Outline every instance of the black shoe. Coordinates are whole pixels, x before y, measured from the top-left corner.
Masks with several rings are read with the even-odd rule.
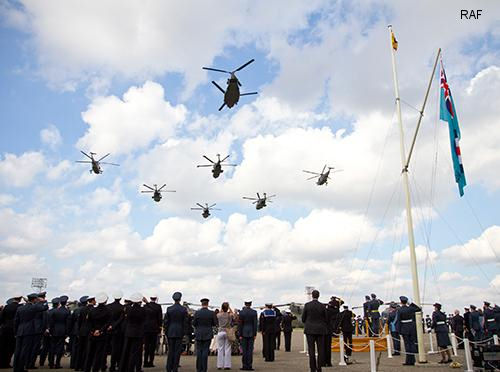
[[[396,356],[402,355],[398,352],[396,352],[391,355]]]
[[[416,364],[412,363],[404,363],[401,365],[408,366],[413,366]]]
[[[453,362],[453,360],[452,359],[448,359],[445,363],[447,364]]]

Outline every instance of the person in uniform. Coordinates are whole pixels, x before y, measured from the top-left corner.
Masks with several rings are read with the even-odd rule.
[[[448,348],[451,344],[448,331],[448,327],[446,322],[447,318],[445,313],[441,311],[442,305],[438,303],[434,303],[434,311],[432,314],[432,322],[431,329],[434,329],[436,336],[438,346],[440,350],[441,355],[441,359],[440,364],[448,363],[452,362],[450,350]]]
[[[282,322],[282,327],[284,335],[285,345],[285,352],[290,352],[291,350],[291,343],[293,328],[292,324],[293,320],[297,319],[298,318],[291,313],[292,312],[287,311],[283,317]]]
[[[140,305],[144,298],[140,293],[133,293],[129,299],[131,304],[126,308],[125,313],[126,324],[125,333],[125,341],[120,364],[120,372],[136,372],[142,361],[142,346],[144,335],[145,309]]]
[[[78,324],[78,328],[79,342],[77,364],[75,367],[75,371],[84,371],[86,364],[88,349],[90,333],[91,332],[90,323],[88,319],[88,315],[95,304],[95,297],[91,296],[86,296],[85,300],[85,306],[81,309],[79,313]]]
[[[67,296],[61,296],[59,299],[59,307],[58,307],[52,311],[49,317],[49,324],[48,326],[51,339],[50,341],[49,366],[56,369],[61,369],[61,359],[64,354],[64,345],[65,339],[68,333],[68,328],[70,313],[66,306],[68,298]]]
[[[79,323],[79,319],[81,310],[86,307],[86,303],[88,296],[81,296],[78,302],[78,308],[74,309],[70,317],[70,327],[73,340],[71,352],[70,368],[76,370],[78,365],[79,365],[78,360],[80,356],[80,352]]]
[[[343,302],[341,299],[334,296],[332,296],[329,303],[326,307],[327,317],[327,330],[325,335],[324,350],[324,355],[323,366],[330,367],[332,366],[331,353],[331,349],[332,337],[333,335],[337,336],[339,332],[339,321],[340,307]]]
[[[353,323],[353,314],[351,310],[349,310],[347,305],[343,305],[343,311],[339,315],[339,327],[342,332],[345,344],[346,344],[345,357],[345,361],[347,364],[351,364],[351,358],[353,345],[352,344],[352,340],[354,328]]]
[[[494,336],[493,335],[497,334],[497,328],[494,309],[492,308],[490,303],[486,301],[484,301],[483,309],[484,319],[484,326],[485,338],[491,338]],[[493,340],[491,340],[491,343],[493,343]]]
[[[209,303],[209,299],[205,298],[200,300],[202,308],[195,312],[193,320],[193,325],[195,329],[196,351],[196,372],[207,372],[208,366],[208,359],[210,343],[213,336],[213,328],[217,326],[217,319],[215,313],[208,308]]]
[[[304,324],[304,333],[306,334],[309,356],[309,364],[311,372],[321,372],[324,361],[324,345],[325,335],[327,331],[327,314],[325,305],[318,301],[320,294],[318,290],[312,290],[312,300],[304,305],[302,316],[302,321]],[[318,352],[316,361],[316,346]]]
[[[274,345],[276,338],[275,334],[276,314],[275,310],[273,308],[272,303],[267,303],[265,309],[261,312],[259,320],[259,329],[262,335],[263,345],[263,355],[266,362],[273,362],[275,358],[275,345]]]
[[[471,341],[473,341],[473,337],[471,328],[470,327],[471,322],[470,321],[470,314],[471,316],[470,309],[466,307],[464,309],[464,316],[463,314],[464,321],[465,337],[466,337]]]
[[[474,341],[481,341],[483,338],[483,334],[480,319],[481,315],[478,311],[475,305],[470,305],[471,312],[470,313],[470,327],[473,337]]]
[[[497,331],[497,334],[500,338],[500,305],[499,307],[496,303],[493,308],[493,309],[495,320],[496,327]]]
[[[376,295],[372,293],[371,295],[371,299],[369,303],[370,315],[369,315],[371,320],[370,325],[372,332],[375,337],[379,337],[380,335],[380,316],[379,307],[384,303],[382,300],[378,299]]]
[[[105,293],[98,293],[95,298],[98,306],[91,308],[88,314],[88,320],[90,327],[90,332],[87,356],[84,371],[87,372],[98,372],[105,369],[106,343],[106,332],[111,323],[111,313],[109,309],[106,305],[108,297]]]
[[[253,359],[254,341],[257,334],[257,312],[251,308],[252,301],[248,300],[244,302],[244,307],[239,313],[238,333],[240,338],[242,353],[242,370],[253,371]],[[286,332],[285,334],[285,349],[286,347]],[[286,315],[283,318],[284,321]]]
[[[52,336],[50,332],[50,324],[51,318],[55,310],[59,307],[60,301],[59,297],[56,297],[51,300],[52,308],[44,313],[44,333],[42,339],[41,347],[39,357],[39,363],[41,367],[43,367],[48,356],[49,364],[49,368],[54,368],[54,364],[51,364],[51,360],[55,360],[52,354]]]
[[[16,312],[14,322],[14,330],[16,337],[16,343],[13,366],[14,372],[25,372],[30,366],[32,362],[32,358],[37,341],[38,329],[36,329],[35,320],[38,314],[42,314],[49,309],[45,299],[36,294],[33,293],[28,296],[26,305],[19,306]]]
[[[406,359],[404,365],[408,366],[411,365],[415,365],[415,354],[418,352],[415,313],[421,311],[420,307],[413,303],[408,306],[408,298],[404,296],[400,296],[401,306],[397,311],[396,320],[396,331],[403,336],[403,339],[405,347]]]
[[[274,307],[274,309],[276,313],[276,324],[275,322],[276,329],[275,336],[276,334],[275,350],[280,350],[281,342],[281,325],[282,317],[283,317],[281,312],[278,307]]]
[[[393,355],[400,355],[401,347],[400,335],[396,328],[396,318],[398,307],[396,303],[392,301],[390,304],[389,312],[388,317],[388,325],[391,336],[392,337],[394,350],[393,351]]]
[[[35,369],[36,359],[40,354],[42,346],[42,340],[44,335],[47,330],[47,311],[36,313],[35,318],[33,321],[34,323],[35,334],[34,337],[34,342],[29,362],[30,369]],[[45,301],[46,296],[46,292],[42,292],[38,294],[38,297]],[[49,350],[45,349],[44,352]],[[42,362],[42,360],[39,361]]]
[[[0,368],[12,368],[11,361],[14,354],[16,340],[14,330],[14,324],[15,316],[21,300],[23,296],[17,296],[8,300],[6,305],[0,313]]]
[[[145,305],[146,315],[145,327],[144,354],[144,368],[150,368],[155,367],[154,364],[155,353],[158,340],[158,334],[160,334],[163,317],[161,305],[157,303],[158,296],[155,295],[150,297],[150,301]]]
[[[372,336],[370,321],[371,323],[370,310],[370,303],[371,299],[369,295],[365,295],[365,301],[363,304],[363,321],[364,319],[363,327],[365,330],[365,334],[368,338]],[[368,322],[368,327],[367,325]]]
[[[464,349],[464,347],[463,342],[459,342],[464,338],[464,317],[461,316],[459,310],[455,310],[454,315],[451,320],[450,324],[452,331],[458,339],[459,343],[458,348],[460,349]]]
[[[175,303],[166,310],[164,321],[164,331],[168,340],[168,352],[166,366],[167,372],[177,372],[178,370],[182,348],[182,339],[184,335],[187,322],[187,309],[183,306],[180,303],[182,296],[181,292],[176,292],[171,296]]]
[[[119,367],[124,341],[124,330],[122,325],[124,314],[124,306],[120,303],[123,296],[123,292],[119,290],[112,294],[114,301],[108,304],[107,307],[110,313],[110,327],[108,327],[108,331],[111,354],[109,372],[114,372]]]

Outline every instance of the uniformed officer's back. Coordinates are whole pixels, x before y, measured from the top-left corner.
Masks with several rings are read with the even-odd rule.
[[[129,307],[128,307],[126,311],[127,323],[125,334],[126,337],[144,337],[145,310],[140,303],[134,303]]]
[[[187,309],[179,303],[176,303],[167,308],[165,316],[165,320],[164,324],[166,331],[166,336],[172,338],[180,338],[184,336],[186,325],[187,327]]]
[[[244,307],[239,313],[239,320],[241,325],[239,333],[241,337],[255,337],[257,332],[257,312],[253,309],[249,307]]]
[[[202,308],[195,312],[193,320],[193,325],[195,328],[195,340],[208,340],[212,339],[213,335],[213,329],[217,324],[217,320],[214,312],[206,308]]]

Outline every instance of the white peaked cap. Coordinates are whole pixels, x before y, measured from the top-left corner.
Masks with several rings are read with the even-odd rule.
[[[136,303],[140,303],[142,301],[143,297],[143,295],[137,292],[131,295],[129,299],[133,302]]]
[[[108,297],[106,293],[100,292],[102,293],[98,293],[95,297],[97,303],[100,304],[105,303],[108,299]]]
[[[123,292],[121,290],[117,290],[113,292],[113,298],[115,299],[119,299],[123,298]]]

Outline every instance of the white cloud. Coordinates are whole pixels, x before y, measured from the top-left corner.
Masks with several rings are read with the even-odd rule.
[[[183,105],[172,106],[169,102],[164,100],[164,91],[162,86],[153,82],[147,82],[141,87],[132,87],[124,94],[122,99],[115,96],[99,97],[95,98],[86,111],[82,115],[83,120],[89,125],[87,132],[77,143],[77,147],[102,154],[109,152],[116,154],[128,153],[137,149],[146,147],[155,140],[165,140],[174,133],[177,126],[185,120],[186,110]]]
[[[17,199],[16,197],[10,194],[2,194],[4,193],[0,194],[0,207],[10,205],[16,201]]]
[[[68,173],[71,169],[75,169],[74,165],[69,161],[68,160],[64,160],[55,165],[56,166],[51,166],[47,171],[47,178],[50,180],[57,180],[59,179]]]
[[[26,152],[19,156],[14,154],[6,153],[0,163],[0,178],[5,185],[17,187],[25,187],[30,185],[38,174],[42,171],[46,164],[44,156],[39,152]]]
[[[0,247],[3,252],[14,252],[31,251],[43,244],[47,242],[51,235],[50,223],[51,219],[49,215],[40,213],[36,211],[29,211],[26,213],[17,213],[13,210],[9,208],[0,209]]]
[[[434,251],[430,250],[426,247],[418,244],[415,248],[416,256],[416,260],[418,265],[427,265],[428,261],[431,264],[436,261],[438,257],[438,253]],[[395,262],[401,266],[410,266],[410,250],[408,246],[402,250],[394,253],[393,256],[393,263]]]
[[[52,124],[48,126],[50,127],[45,128],[40,131],[40,136],[42,143],[50,147],[50,148],[54,149],[59,145],[62,143],[62,138],[58,129],[55,125]]]
[[[494,263],[499,264],[500,250],[500,226],[493,225],[483,231],[481,235],[477,238],[470,239],[469,241],[462,245],[454,245],[443,250],[442,254],[449,259],[466,263],[470,263],[472,259],[476,263]]]

